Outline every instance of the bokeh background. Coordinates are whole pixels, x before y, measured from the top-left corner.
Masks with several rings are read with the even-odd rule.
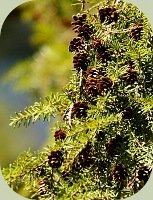
[[[53,119],[50,123],[40,121],[27,127],[22,126],[14,129],[9,126],[10,120],[10,116],[14,115],[17,111],[23,110],[26,106],[31,105],[36,101],[40,101],[51,92],[55,92],[60,91],[67,82],[71,74],[72,62],[72,56],[68,49],[69,42],[74,37],[74,33],[72,32],[71,21],[72,15],[78,12],[81,6],[81,4],[71,5],[77,1],[67,0],[38,0],[23,4],[15,9],[9,14],[4,23],[2,28],[0,40],[0,122],[1,126],[0,133],[0,163],[2,167],[5,167],[15,160],[18,155],[25,150],[31,149],[33,151],[41,148],[53,139],[51,136],[50,129],[57,119]]]

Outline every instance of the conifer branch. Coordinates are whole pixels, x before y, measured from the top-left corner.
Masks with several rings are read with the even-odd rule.
[[[10,118],[11,121],[9,125],[15,127],[20,126],[22,122],[23,124],[23,125],[27,127],[31,123],[35,123],[37,120],[42,118],[45,122],[45,120],[51,121],[50,120],[52,116],[55,117],[55,113],[57,113],[61,108],[64,102],[66,103],[62,97],[62,95],[57,95],[51,94],[50,96],[46,97],[44,101],[42,102],[35,102],[34,105],[28,107],[23,111],[18,112],[17,111],[16,116]]]
[[[68,153],[66,161],[65,160],[64,170],[68,170],[70,168],[78,154],[78,152],[82,152],[80,151],[85,147],[88,142],[92,142],[94,139],[96,135],[96,129],[97,131],[99,127],[103,129],[105,129],[112,124],[119,122],[121,122],[122,116],[121,118],[121,114],[113,115],[113,114],[109,116],[105,116],[100,119],[101,118],[94,119],[90,118],[90,120],[85,123],[86,122],[80,122],[78,123],[76,119],[75,124],[76,122],[75,126],[73,123],[74,128],[72,130],[71,128],[72,135],[70,135],[71,138],[76,137],[77,137],[77,141],[76,139],[67,140],[68,142],[63,143],[63,146]],[[77,131],[78,129],[79,131],[79,132]]]

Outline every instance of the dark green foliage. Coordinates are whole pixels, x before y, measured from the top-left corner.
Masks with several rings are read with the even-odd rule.
[[[124,149],[128,148],[127,143],[128,145],[128,136],[125,137],[124,135],[124,137],[119,135],[116,135],[116,137],[109,140],[109,142],[105,144],[107,156],[113,157],[114,156],[120,156],[122,153],[122,148]]]

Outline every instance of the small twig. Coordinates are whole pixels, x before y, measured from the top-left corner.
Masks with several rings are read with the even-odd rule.
[[[82,83],[82,78],[83,80],[82,76],[83,72],[82,74],[82,68],[80,71],[80,75],[79,86],[80,90],[79,99],[81,99],[81,96],[83,88]]]
[[[109,29],[106,33],[107,34],[103,35],[103,40],[106,41],[108,37],[111,37],[109,36],[117,33],[118,34],[131,32],[132,29],[139,27],[144,27],[139,25],[134,25],[134,26],[127,28],[129,29],[117,30],[118,29],[113,30]],[[99,32],[97,36],[97,37],[101,37],[100,36],[104,31],[103,30]]]
[[[81,5],[81,11],[84,11],[85,9],[85,4],[89,2],[86,2],[86,0],[78,0],[79,2],[71,5],[74,5],[72,6],[77,5]]]
[[[114,3],[112,4],[117,5],[119,1],[120,0],[114,0]]]
[[[136,179],[136,176],[134,175],[129,183],[128,182],[127,188],[130,189],[131,189],[132,186],[133,188],[133,185]]]
[[[86,10],[87,11],[89,12],[93,9],[100,6],[103,2],[99,2],[101,3],[98,3]]]
[[[68,119],[68,123],[71,128],[71,122],[72,114],[73,102],[70,106],[68,114],[67,113]]]

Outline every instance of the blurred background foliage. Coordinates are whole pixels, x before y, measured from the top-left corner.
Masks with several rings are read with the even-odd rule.
[[[0,40],[0,71],[1,69],[0,78],[0,123],[2,123],[0,137],[0,162],[2,166],[6,166],[10,163],[22,152],[30,147],[33,150],[40,149],[47,143],[50,138],[50,129],[56,120],[57,119],[53,119],[50,124],[39,122],[27,128],[23,127],[16,129],[9,127],[9,117],[14,114],[15,111],[23,110],[26,106],[31,105],[36,101],[39,101],[51,92],[61,91],[62,87],[67,83],[72,72],[72,55],[68,50],[69,43],[74,36],[71,25],[71,21],[72,15],[80,11],[81,4],[77,1],[67,0],[35,0],[22,5],[13,10],[8,16],[3,25]],[[73,3],[79,3],[74,6]]]
[[[52,88],[52,91],[57,91],[65,85],[71,72],[71,55],[68,51],[68,44],[72,37],[71,21],[71,17],[74,12],[75,14],[74,7],[76,10],[77,7],[72,6],[72,0],[61,0],[63,1],[55,0],[46,0],[42,1],[38,0],[34,0],[36,1],[24,4],[18,8],[20,11],[20,15],[22,22],[26,24],[30,24],[32,33],[28,36],[30,45],[32,45],[36,50],[33,55],[27,58],[16,64],[16,66],[11,69],[4,78],[6,82],[10,81],[12,82],[16,90],[25,91],[37,97],[41,97],[46,96],[50,92],[50,88]]]

